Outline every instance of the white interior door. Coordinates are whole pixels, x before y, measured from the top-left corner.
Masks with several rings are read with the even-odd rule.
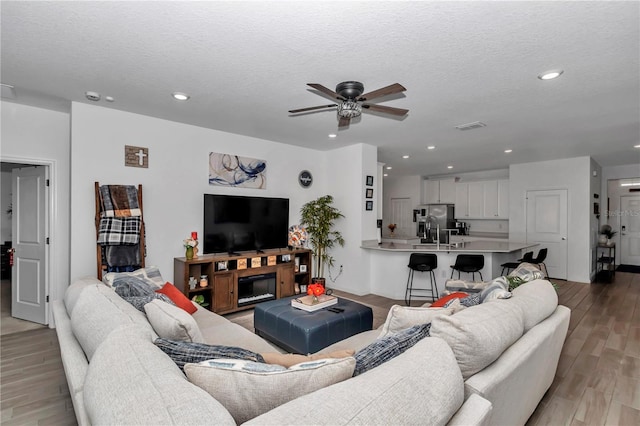
[[[47,285],[46,263],[47,207],[48,198],[46,183],[47,168],[42,166],[12,169],[12,198],[13,212],[12,230],[14,254],[14,264],[12,272],[12,316],[21,319],[44,324],[48,324],[46,295]]]
[[[620,221],[620,263],[627,265],[636,265],[640,266],[640,195],[632,196],[621,196],[620,205],[621,214]]]
[[[527,192],[526,199],[527,203],[526,220],[526,241],[540,244],[536,249],[548,248],[548,253],[545,262],[549,277],[567,280],[567,265],[568,253],[567,230],[568,225],[567,206],[567,190],[536,190]]]
[[[394,232],[404,236],[412,236],[416,234],[415,224],[413,223],[412,214],[413,208],[410,198],[391,198],[391,222],[396,224],[397,228]]]

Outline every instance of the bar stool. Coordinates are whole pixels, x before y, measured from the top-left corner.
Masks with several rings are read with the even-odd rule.
[[[530,260],[529,263],[536,265],[545,275],[548,279],[548,271],[545,263],[543,262],[545,261],[547,256],[548,250],[547,248],[542,248],[544,249],[540,249],[536,257]],[[544,269],[544,272],[540,266],[541,264]]]
[[[460,254],[456,258],[455,264],[450,266],[452,269],[451,278],[453,278],[454,271],[458,270],[458,277],[460,280],[460,272],[472,273],[472,280],[476,281],[475,280],[475,274],[477,271],[480,275],[480,279],[484,280],[480,271],[484,266],[484,255]]]
[[[521,263],[525,262],[530,263],[533,258],[533,251],[529,251],[531,252],[526,252],[522,258],[517,260],[517,261],[512,262],[508,262],[501,264],[502,270],[500,275],[504,276],[504,270],[507,269],[507,273],[508,273],[513,269],[517,268],[520,264]]]
[[[437,255],[430,253],[412,253],[410,256],[410,260],[408,266],[410,268],[405,294],[405,303],[409,307],[414,290],[415,291],[423,291],[430,292],[433,301],[439,298],[436,279],[435,278],[434,269],[437,268]],[[413,277],[415,271],[422,272],[429,272],[430,283],[431,287],[429,288],[413,288]]]

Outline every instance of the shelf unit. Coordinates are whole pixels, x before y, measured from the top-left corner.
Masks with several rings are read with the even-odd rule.
[[[307,249],[276,249],[266,250],[262,253],[250,252],[244,252],[237,256],[225,255],[204,255],[188,260],[184,257],[174,258],[174,285],[184,293],[190,299],[199,294],[203,295],[208,309],[220,314],[229,313],[252,308],[258,303],[269,300],[292,296],[304,289],[311,281],[311,251]],[[241,297],[242,291],[239,287],[239,281],[250,281],[253,277],[264,276],[268,279],[275,280],[275,294],[269,293],[271,297],[264,299],[257,299],[253,302]],[[207,286],[200,288],[200,279],[202,275],[206,275],[208,282]],[[189,283],[190,277],[196,278],[196,288],[190,288]]]
[[[610,245],[604,244],[598,244],[596,248],[597,267],[596,268],[596,282],[610,283],[615,275],[616,263],[615,259],[616,255],[616,249],[615,244]]]

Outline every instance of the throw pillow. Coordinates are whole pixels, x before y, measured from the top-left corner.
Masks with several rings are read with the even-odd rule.
[[[409,307],[397,305],[393,305],[390,309],[385,322],[382,327],[382,331],[378,338],[383,338],[389,335],[417,325],[430,323],[435,316],[440,315],[449,315],[453,314],[453,309],[436,308],[426,307]]]
[[[323,354],[304,355],[288,353],[290,354],[283,354],[275,352],[261,353],[265,363],[279,365],[288,368],[296,364],[305,362],[331,358],[343,358],[352,356],[356,353],[354,349],[346,349]]]
[[[106,284],[112,287],[114,286],[114,281],[119,278],[129,276],[133,276],[145,280],[151,285],[156,288],[161,288],[165,282],[161,275],[158,267],[154,266],[141,268],[131,272],[110,272],[104,275],[102,281]]]
[[[511,293],[509,291],[509,284],[506,278],[502,276],[497,278],[492,281],[490,285],[485,288],[480,294],[480,303],[484,303],[492,300],[499,299],[507,299],[511,297]]]
[[[433,308],[438,307],[444,307],[447,302],[453,299],[459,298],[463,298],[468,296],[468,293],[462,292],[454,292],[437,300],[429,306]]]
[[[131,304],[137,309],[145,314],[144,306],[148,303],[154,300],[160,300],[175,306],[175,303],[169,299],[166,295],[153,292],[155,293],[143,296],[135,296],[121,297],[126,301]]]
[[[429,332],[431,324],[427,324],[417,325],[399,332],[391,334],[381,339],[378,339],[359,351],[354,356],[356,363],[355,370],[353,376],[361,374],[401,354],[425,337],[429,336]]]
[[[239,347],[216,345],[210,345],[202,343],[184,342],[170,340],[162,338],[158,338],[153,342],[157,346],[164,352],[177,364],[180,369],[183,369],[185,364],[190,363],[196,363],[211,359],[218,358],[239,359],[260,362],[264,362],[263,357],[259,354]]]
[[[520,263],[520,265],[510,273],[509,272],[508,277],[517,278],[520,284],[538,279],[544,279],[545,277],[544,273],[535,265],[529,263],[523,262],[525,263]]]
[[[231,360],[212,360],[196,364],[187,364],[184,369],[189,381],[208,392],[228,410],[238,424],[245,422],[292,400],[320,389],[345,380],[351,377],[354,371],[355,361],[353,357],[338,359],[326,359],[301,363],[286,369],[280,366]]]
[[[201,343],[206,343],[194,318],[182,309],[176,306],[160,300],[155,300],[148,303],[144,306],[144,310],[151,325],[159,337],[171,340]]]
[[[168,281],[161,289],[156,290],[156,292],[164,294],[168,297],[179,307],[191,314],[195,313],[197,311],[197,307],[179,290],[175,286]]]

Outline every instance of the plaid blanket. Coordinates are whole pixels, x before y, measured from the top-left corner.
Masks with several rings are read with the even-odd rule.
[[[100,196],[102,209],[101,214],[102,217],[137,217],[142,215],[138,202],[137,187],[130,185],[102,185],[100,188]]]
[[[138,244],[140,240],[141,218],[137,217],[115,218],[117,217],[104,217],[100,219],[97,243],[103,245],[129,245]]]

